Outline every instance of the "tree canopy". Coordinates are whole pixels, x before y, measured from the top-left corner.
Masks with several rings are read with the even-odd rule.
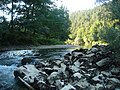
[[[69,44],[79,45],[86,46],[92,46],[96,44],[103,44],[107,45],[108,44],[114,48],[119,48],[120,46],[119,38],[120,36],[120,0],[96,0],[96,3],[103,3],[93,9],[74,12],[69,15],[69,11],[63,6],[59,7],[60,8],[56,7],[55,2],[54,0],[1,0],[0,3],[0,11],[2,14],[0,18],[0,44],[3,45],[20,45],[33,44],[37,45],[42,44],[58,44],[63,43],[66,39],[66,43]],[[7,15],[8,15],[10,19],[9,21],[6,16]]]
[[[68,29],[70,24],[68,11],[65,7],[61,6],[60,8],[56,7],[54,1],[52,0],[1,0],[0,3],[0,10],[3,14],[4,15],[0,17],[0,40],[1,44],[5,45],[8,44],[6,45],[27,44],[49,44],[60,43],[60,41],[65,41],[63,40],[67,39]],[[6,15],[9,15],[9,17],[11,16],[10,22],[9,20],[8,22]]]
[[[96,44],[103,44],[107,45],[108,44],[114,47],[115,48],[119,48],[120,46],[119,40],[120,34],[120,1],[118,0],[114,0],[109,2],[108,2],[94,8],[95,9],[81,11],[75,12],[73,12],[70,16],[71,24],[69,38],[66,42],[68,44],[80,45],[85,46],[92,46]]]

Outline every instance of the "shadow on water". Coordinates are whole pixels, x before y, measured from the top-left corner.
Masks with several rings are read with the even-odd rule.
[[[41,59],[45,60],[54,59],[63,58],[63,57],[66,53],[71,51],[72,50],[76,48],[72,48],[68,47],[70,48],[57,48],[43,49],[27,50],[18,50],[4,51],[0,52],[0,90],[27,90],[27,88],[22,84],[14,78],[13,72],[21,62],[21,59],[25,57],[29,57],[33,59]]]

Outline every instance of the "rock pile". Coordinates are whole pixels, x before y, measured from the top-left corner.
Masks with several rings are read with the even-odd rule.
[[[30,85],[36,90],[120,90],[120,68],[115,66],[114,63],[114,58],[112,58],[112,52],[110,51],[106,51],[106,46],[101,46],[95,45],[97,46],[94,46],[90,49],[83,49],[75,50],[70,53],[68,53],[65,55],[63,60],[59,59],[55,60],[43,61],[39,61],[39,60],[34,63],[34,65],[24,65],[20,67],[16,70],[14,72],[15,77],[20,77],[26,82]]]

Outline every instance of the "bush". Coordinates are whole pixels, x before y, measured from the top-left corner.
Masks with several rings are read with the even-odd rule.
[[[108,43],[111,48],[114,49],[119,49],[120,47],[120,33],[119,29],[116,29],[112,27],[113,28],[106,27],[105,28],[104,27],[102,31],[101,29],[101,35],[100,33],[101,40],[102,40]]]

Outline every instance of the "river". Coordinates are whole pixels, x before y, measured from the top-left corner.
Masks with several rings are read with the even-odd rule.
[[[66,53],[71,51],[72,50],[76,48],[79,48],[77,47],[76,47],[68,45],[59,45],[55,46],[54,45],[50,46],[44,46],[34,47],[27,49],[29,48],[22,49],[24,48],[20,48],[20,50],[15,50],[15,48],[11,50],[4,50],[6,51],[2,50],[0,53],[0,90],[27,90],[27,88],[21,83],[14,78],[13,72],[17,67],[18,66],[20,65],[21,61],[24,57],[29,57],[33,59],[41,59],[45,60],[54,59],[63,58],[63,57]]]

